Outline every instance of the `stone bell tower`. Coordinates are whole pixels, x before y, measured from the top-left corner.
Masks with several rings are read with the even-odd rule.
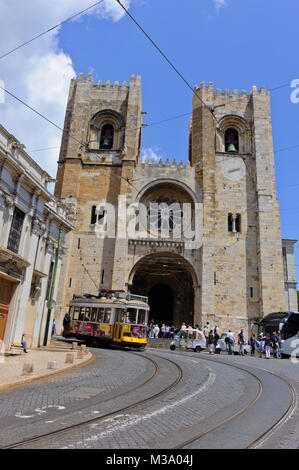
[[[203,322],[209,321],[231,329],[244,328],[269,313],[285,309],[283,264],[279,206],[276,190],[269,92],[263,86],[260,91],[254,86],[250,93],[214,90],[213,83],[208,84],[202,83],[200,87],[196,87],[193,102],[193,113],[189,133],[189,158],[191,165],[195,167],[197,180],[202,192],[204,211],[204,229],[201,271],[201,310]]]
[[[117,81],[112,86],[110,82],[95,84],[90,73],[86,78],[80,73],[77,79],[71,81],[59,160],[55,190],[55,196],[73,205],[76,211],[75,228],[69,248],[69,254],[65,267],[65,287],[60,290],[66,292],[63,304],[67,304],[74,293],[81,294],[85,292],[96,293],[98,288],[106,288],[125,289],[125,281],[121,273],[125,263],[127,247],[127,241],[115,243],[115,238],[99,239],[94,232],[98,219],[95,208],[102,200],[117,207],[119,195],[127,195],[128,201],[133,187],[129,182],[133,177],[134,169],[140,158],[142,119],[141,88],[141,78],[132,76],[129,85],[125,81],[121,86]]]

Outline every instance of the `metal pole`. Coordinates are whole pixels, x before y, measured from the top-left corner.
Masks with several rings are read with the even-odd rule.
[[[53,301],[55,287],[57,270],[58,266],[60,250],[61,246],[62,231],[62,227],[61,226],[59,230],[58,245],[56,251],[55,261],[53,274],[50,293],[48,304],[48,310],[46,324],[44,339],[44,346],[47,346],[50,323]]]

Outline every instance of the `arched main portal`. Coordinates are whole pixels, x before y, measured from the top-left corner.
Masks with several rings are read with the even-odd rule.
[[[153,319],[159,323],[164,323],[171,326],[174,324],[173,312],[174,302],[174,297],[172,289],[168,285],[164,283],[160,283],[154,285],[150,290],[148,294],[150,309],[150,319]]]
[[[150,318],[159,324],[164,323],[173,326],[180,327],[182,322],[194,325],[194,287],[197,283],[195,271],[191,265],[186,259],[179,255],[174,253],[159,252],[145,256],[135,265],[131,273],[129,281],[131,293],[139,295],[145,295],[149,297],[149,302],[151,309]]]

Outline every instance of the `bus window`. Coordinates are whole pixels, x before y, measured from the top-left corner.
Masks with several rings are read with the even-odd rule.
[[[297,334],[299,330],[299,314],[293,313],[291,313],[284,325],[282,329],[282,338],[286,340],[287,339],[297,335]]]
[[[99,308],[98,311],[97,322],[99,323],[103,323],[104,321],[104,313],[105,309],[103,308]]]
[[[80,308],[78,307],[73,307],[73,314],[72,319],[75,320],[79,320],[79,318]]]
[[[106,308],[105,311],[104,323],[110,323],[111,315],[111,309]]]
[[[138,319],[137,323],[140,324],[145,324],[146,320],[146,311],[144,310],[139,310],[138,313]]]
[[[97,320],[97,315],[98,309],[96,308],[92,308],[91,310],[91,314],[90,321],[92,322],[96,322]]]
[[[137,310],[132,308],[129,308],[127,311],[126,319],[127,323],[136,323],[137,317]]]
[[[91,309],[89,307],[85,307],[85,310],[84,321],[90,321],[90,315],[91,311],[90,313]]]

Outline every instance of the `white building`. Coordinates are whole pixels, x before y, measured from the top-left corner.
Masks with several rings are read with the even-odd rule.
[[[62,256],[65,252],[66,236],[73,228],[72,224],[73,216],[71,210],[57,200],[47,189],[48,183],[52,181],[50,176],[24,151],[24,146],[20,143],[0,125],[0,352],[6,352],[16,348],[20,348],[23,334],[28,347],[36,347],[44,344],[47,315],[47,305],[55,263],[55,256],[61,228],[61,243],[54,296],[55,301],[59,280]],[[48,339],[51,332],[51,323],[56,314],[53,308],[50,323]]]

